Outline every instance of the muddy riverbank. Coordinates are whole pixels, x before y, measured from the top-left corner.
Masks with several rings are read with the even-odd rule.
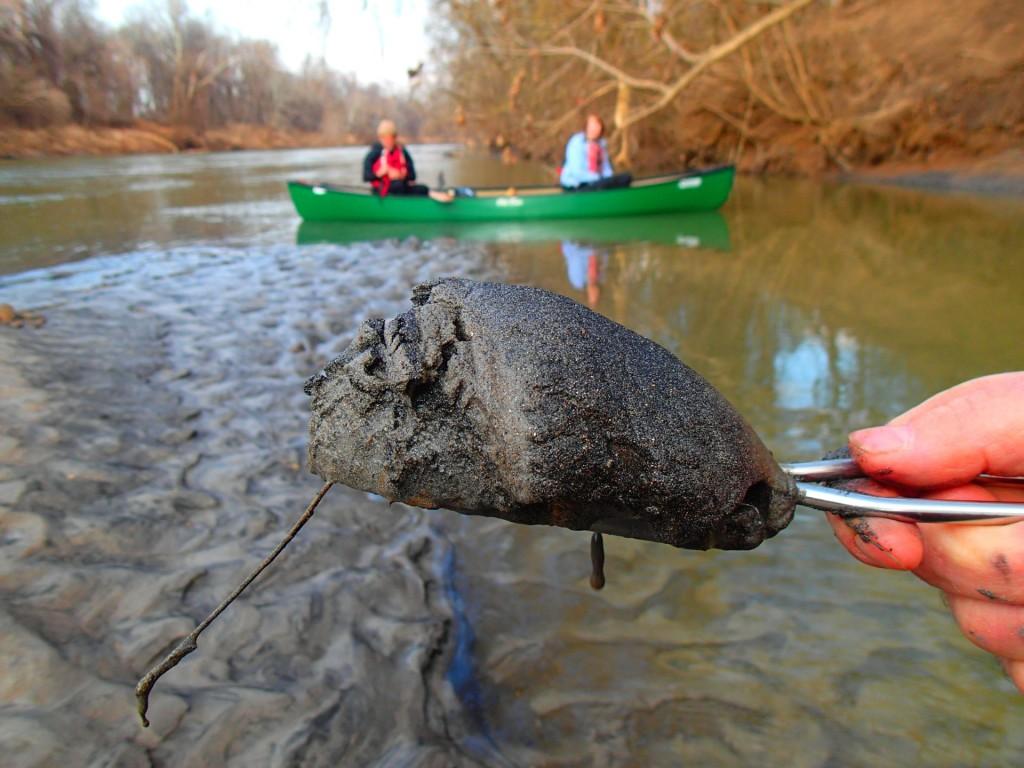
[[[1024,197],[1024,151],[1016,149],[995,153],[985,158],[965,158],[960,156],[938,157],[927,163],[888,163],[872,168],[853,170],[840,176],[841,180],[859,183],[906,187],[928,191],[947,192],[1012,197]]]
[[[59,156],[112,156],[136,154],[284,149],[306,147],[325,147],[357,143],[359,138],[351,134],[336,136],[254,125],[234,124],[199,132],[188,127],[143,121],[123,126],[87,126],[71,124],[39,128],[22,128],[0,125],[0,157],[7,160]]]
[[[461,765],[466,722],[447,679],[457,628],[446,593],[451,543],[431,529],[427,513],[378,504],[365,495],[337,488],[282,562],[200,642],[200,650],[160,686],[152,700],[152,730],[142,731],[130,713],[133,681],[176,638],[186,633],[278,539],[318,486],[304,469],[307,406],[302,380],[331,354],[349,326],[368,313],[393,312],[406,301],[406,285],[444,271],[465,269],[458,255],[426,248],[386,252],[355,249],[332,256],[314,252],[301,261],[231,251],[210,251],[187,258],[153,253],[148,264],[111,259],[103,270],[72,271],[23,297],[47,313],[46,330],[0,328],[0,417],[4,424],[0,510],[2,528],[0,694],[4,709],[1,743],[18,751],[20,765],[193,765],[221,763],[290,765],[384,764]],[[380,280],[374,262],[383,257],[394,268],[394,281]],[[218,285],[218,301],[209,302],[211,283]]]

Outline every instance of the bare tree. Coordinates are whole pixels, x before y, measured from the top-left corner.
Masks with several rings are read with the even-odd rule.
[[[310,58],[298,74],[283,67],[272,42],[233,38],[191,14],[182,0],[164,0],[159,4],[135,8],[123,26],[113,30],[97,19],[89,0],[0,0],[0,124],[39,128],[71,121],[92,125],[128,125],[138,117],[188,129],[176,132],[175,141],[184,145],[199,144],[206,129],[236,123],[272,127],[290,131],[325,132],[344,138],[372,138],[377,121],[386,115],[399,121],[406,135],[415,136],[425,124],[428,100],[375,85],[362,85],[352,77],[331,70],[322,59]]]
[[[539,128],[541,136],[561,132],[586,109],[599,104],[611,105],[613,118],[613,144],[618,148],[618,161],[629,163],[632,129],[678,103],[689,87],[715,64],[729,58],[815,1],[789,0],[738,27],[723,4],[640,0],[592,0],[585,2],[538,0],[515,4],[499,0],[495,2],[450,2],[442,4],[462,45],[448,61],[456,88],[469,80],[462,59],[470,56],[487,68],[489,75],[510,83],[506,113],[509,117],[524,112],[523,123]],[[523,96],[532,87],[542,92],[540,100]],[[569,104],[554,115],[547,103]],[[558,60],[552,67],[543,64],[542,59]],[[550,96],[567,92],[571,99]]]

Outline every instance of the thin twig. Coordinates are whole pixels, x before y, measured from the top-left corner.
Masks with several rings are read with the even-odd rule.
[[[599,69],[619,81],[624,82],[634,88],[655,91],[661,93],[666,93],[669,87],[659,81],[636,77],[629,74],[592,53],[572,45],[562,46],[544,46],[533,48],[524,48],[523,52],[536,51],[539,55],[556,56],[570,56],[583,60],[595,68]],[[518,51],[506,49],[506,52],[515,53]]]
[[[748,91],[748,96],[746,109],[744,114],[742,126],[733,161],[735,165],[739,164],[749,132],[750,120],[754,102],[754,95]]]
[[[577,16],[571,20],[561,28],[549,36],[549,40],[555,40],[563,36],[569,37],[570,30],[589,17],[597,10],[599,3],[595,1],[590,4],[586,9]]]
[[[135,689],[138,712],[144,727],[149,727],[149,722],[146,716],[150,691],[160,677],[176,666],[189,654],[197,649],[197,641],[199,636],[274,560],[312,516],[319,503],[332,486],[333,482],[327,482],[320,489],[302,515],[289,531],[285,537],[248,577],[157,665],[147,672],[139,681]]]

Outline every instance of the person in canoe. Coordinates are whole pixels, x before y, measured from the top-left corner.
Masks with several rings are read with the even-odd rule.
[[[560,175],[561,186],[567,191],[574,191],[628,187],[632,181],[632,176],[627,173],[615,174],[608,154],[607,143],[604,137],[604,123],[597,114],[589,114],[586,119],[584,130],[573,135],[567,143],[564,162]]]
[[[429,196],[437,202],[450,203],[454,196],[448,192],[431,191],[426,185],[416,184],[416,172],[412,158],[405,146],[398,143],[397,127],[393,121],[385,119],[380,122],[377,131],[378,141],[373,144],[364,159],[363,168],[363,179],[371,184],[376,194],[382,197],[390,195],[421,196]]]

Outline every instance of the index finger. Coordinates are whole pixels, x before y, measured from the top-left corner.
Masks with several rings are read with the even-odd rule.
[[[917,525],[880,518],[860,517],[845,517],[827,513],[826,517],[837,539],[855,558],[868,565],[881,568],[899,570],[913,570],[920,565],[923,555],[922,538]],[[893,497],[897,495],[894,491],[871,480],[863,479],[846,484],[849,489],[873,495]]]
[[[942,392],[891,421],[889,425],[857,431],[850,435],[851,452],[865,473],[883,482],[914,488],[927,488],[963,485],[983,473],[1012,476],[1024,473],[1024,373],[1007,373],[975,379]]]

